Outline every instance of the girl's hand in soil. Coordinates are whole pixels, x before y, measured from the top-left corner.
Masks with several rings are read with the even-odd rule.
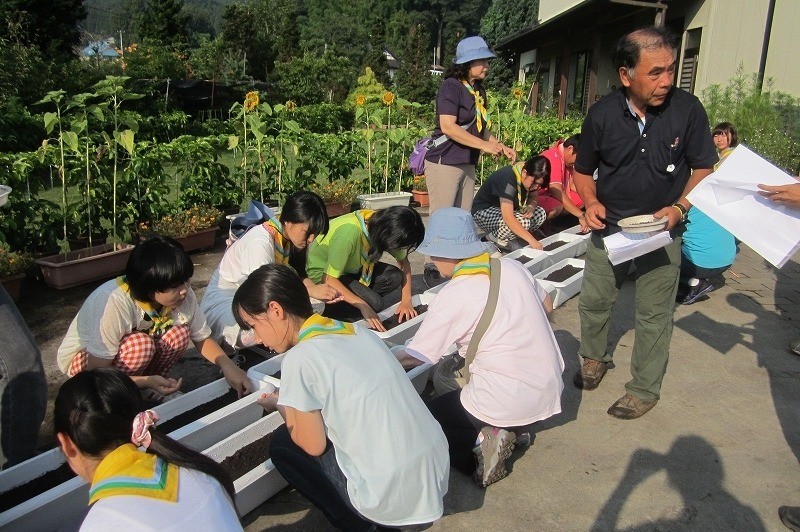
[[[369,328],[376,330],[380,332],[385,332],[386,330],[377,314],[367,303],[362,301],[353,305],[358,308],[367,324]]]
[[[166,378],[160,375],[151,375],[147,377],[146,383],[146,387],[155,391],[165,396],[169,395],[179,390],[182,384],[182,378],[177,379],[171,378]]]
[[[533,249],[542,250],[543,248],[542,244],[537,240],[536,239],[531,237],[527,242],[529,246]]]
[[[239,398],[251,392],[252,390],[251,385],[246,373],[240,368],[232,363],[229,365],[225,365],[222,369],[223,375],[229,386],[237,392]]]
[[[264,408],[266,412],[270,413],[277,410],[277,405],[279,398],[279,393],[280,392],[276,391],[271,393],[262,393],[260,397],[257,399],[257,403]]]
[[[401,302],[398,307],[396,314],[398,323],[402,323],[418,315],[418,313],[412,304],[408,304]]]

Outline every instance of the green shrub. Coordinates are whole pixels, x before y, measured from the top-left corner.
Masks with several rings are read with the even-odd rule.
[[[724,87],[718,84],[712,85],[703,91],[702,97],[712,128],[718,123],[725,121],[733,123],[737,127],[739,141],[775,164],[791,173],[795,173],[800,157],[800,100],[787,94],[770,92],[771,81],[767,82],[764,91],[758,91],[755,74],[748,78],[740,67],[736,74]]]

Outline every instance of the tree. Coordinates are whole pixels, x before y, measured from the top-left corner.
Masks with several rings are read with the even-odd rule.
[[[31,45],[37,47],[45,58],[60,56],[74,56],[76,46],[81,42],[77,23],[85,18],[87,13],[81,0],[50,0],[46,2],[39,0],[0,0],[0,20],[4,21],[0,26],[0,37],[13,39],[23,45]],[[10,26],[14,26],[16,35],[12,36]]]
[[[532,25],[538,20],[539,0],[494,0],[481,22],[481,33],[490,44],[497,44],[513,33],[521,29]],[[489,88],[496,90],[508,90],[517,79],[513,70],[513,58],[507,54],[501,54],[492,63],[486,83]]]
[[[344,101],[349,91],[353,78],[352,74],[353,68],[347,57],[330,49],[320,56],[310,53],[304,54],[302,58],[297,58],[287,62],[276,63],[274,73],[275,82],[278,90],[277,100],[291,100],[300,105],[328,102],[339,103]]]
[[[187,43],[187,28],[188,16],[183,13],[184,0],[148,0],[140,20],[139,35],[142,40],[150,40],[156,43],[165,44]]]
[[[396,85],[398,95],[408,100],[427,104],[435,98],[438,86],[430,72],[430,62],[433,56],[427,51],[428,37],[427,30],[421,23],[410,28],[407,38],[407,44],[404,49],[406,54],[402,59],[399,70],[396,75]]]

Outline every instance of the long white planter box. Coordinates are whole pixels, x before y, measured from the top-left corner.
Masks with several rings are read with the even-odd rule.
[[[592,235],[592,232],[590,231],[584,234],[580,233],[581,229],[581,225],[577,225],[566,229],[563,231],[564,233],[573,234],[582,238],[583,242],[578,248],[576,252],[576,257],[581,256],[586,253],[588,245]]]
[[[543,251],[550,256],[553,265],[560,261],[568,258],[572,258],[576,257],[581,246],[582,246],[585,253],[586,246],[583,237],[579,235],[564,232],[560,232],[539,241],[544,248],[549,244],[559,241],[563,241],[568,243],[551,251]]]
[[[379,337],[394,344],[401,344],[413,337],[425,317],[426,313],[422,313],[417,316],[401,323],[395,327],[386,331],[374,331]],[[428,305],[435,296],[435,293],[426,293],[412,296],[412,306],[424,305]],[[394,315],[400,303],[398,303],[382,311],[378,315],[380,320],[382,321],[387,319]],[[367,327],[365,320],[359,320],[356,324]]]
[[[239,515],[243,516],[257,507],[288,484],[274,467],[271,459],[267,459],[242,476],[234,480],[234,487],[236,491],[236,504]],[[273,412],[238,431],[202,452],[218,462],[233,455],[240,449],[271,433],[284,424],[283,419],[278,412]]]
[[[79,477],[75,477],[18,505],[0,513],[0,529],[12,531],[57,530],[63,526],[68,519],[84,509],[88,502],[89,484]],[[61,450],[55,448],[22,463],[0,472],[0,492],[4,492],[26,483],[60,467],[66,460]]]
[[[527,258],[528,260],[523,263],[524,267],[529,270],[532,275],[534,275],[553,264],[552,257],[551,255],[544,251],[534,249],[529,246],[511,252],[505,256],[505,258],[515,260],[522,258]]]
[[[413,194],[406,192],[386,192],[384,193],[362,194],[357,196],[362,209],[372,209],[372,210],[385,208],[393,206],[409,206]]]
[[[565,259],[542,271],[538,274],[534,276],[551,295],[554,308],[558,307],[566,301],[580,292],[585,264],[585,260],[570,258],[572,259]],[[544,279],[553,272],[567,265],[578,267],[580,271],[562,282],[548,281]]]

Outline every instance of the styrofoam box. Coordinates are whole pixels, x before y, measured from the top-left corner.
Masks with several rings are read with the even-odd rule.
[[[551,295],[553,299],[553,305],[555,309],[566,301],[580,292],[585,264],[585,260],[571,258],[562,260],[534,276]],[[555,282],[544,280],[549,274],[560,269],[566,265],[570,265],[581,269],[581,271],[562,282]],[[549,287],[554,288],[554,294],[550,291]]]
[[[423,320],[426,313],[421,314],[411,319],[407,320],[395,327],[387,331],[380,332],[374,331],[379,337],[394,344],[401,344],[413,337]],[[423,293],[424,294],[412,296],[412,306],[424,305],[428,305],[435,296],[435,294]],[[400,304],[397,303],[379,313],[378,316],[381,321],[385,320],[393,315]],[[356,324],[367,327],[365,320],[359,320]]]
[[[68,519],[85,509],[88,499],[89,484],[80,477],[76,477],[1,513],[0,514],[0,529],[25,531],[38,530],[59,530]],[[0,472],[0,491],[5,491],[30,481],[61,466],[66,460],[60,449],[56,448],[45,452],[31,459]]]
[[[549,244],[558,241],[564,241],[568,243],[552,251],[545,251],[550,257],[553,265],[564,259],[577,257],[577,252],[583,244],[584,253],[586,248],[585,242],[582,236],[564,232],[560,232],[541,240],[540,242],[544,248]]]
[[[578,224],[563,231],[565,233],[573,234],[582,238],[583,242],[579,247],[576,253],[576,257],[581,256],[586,253],[588,245],[592,235],[592,232],[590,231],[584,234],[580,232],[582,227]]]
[[[216,443],[261,418],[264,409],[255,402],[260,395],[259,391],[271,384],[277,387],[280,383],[274,379],[265,380],[249,378],[253,391],[249,394],[234,402],[170,433],[168,435],[191,448],[200,451],[209,448]],[[221,379],[157,407],[167,410],[172,403],[191,396],[188,407],[181,410],[183,412],[197,405],[202,404],[227,392],[229,388],[225,380]],[[174,412],[170,417],[178,414]],[[162,411],[157,410],[160,416]]]
[[[280,354],[265,361],[255,365],[250,368],[247,373],[248,377],[252,380],[260,380],[273,383],[277,382],[279,387],[280,380],[273,376],[279,371],[280,371],[285,354]]]
[[[523,263],[524,267],[529,270],[532,275],[534,275],[553,264],[552,257],[548,253],[541,250],[537,250],[527,246],[525,247],[511,252],[505,256],[505,258],[515,260],[521,257],[525,257],[529,259],[528,261]]]
[[[234,481],[234,486],[236,493],[236,504],[239,515],[245,515],[264,502],[288,484],[274,467],[272,460],[268,459],[258,465],[253,469]],[[284,424],[284,420],[278,412],[273,412],[238,431],[202,452],[219,463],[236,453],[238,450],[272,432]]]

